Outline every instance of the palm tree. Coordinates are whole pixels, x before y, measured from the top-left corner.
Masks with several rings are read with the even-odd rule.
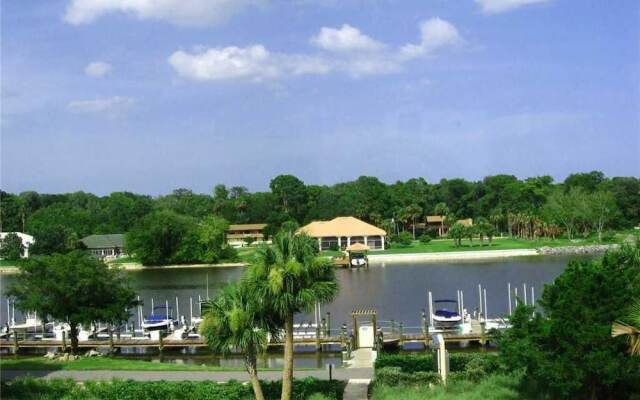
[[[411,204],[405,208],[405,214],[412,220],[412,224],[413,238],[415,241],[416,237],[416,229],[415,231],[416,218],[420,216],[422,213],[422,208],[416,204]]]
[[[640,356],[640,299],[634,304],[632,305],[629,313],[625,319],[628,322],[617,321],[612,324],[612,337],[618,337],[616,336],[627,335],[629,342],[629,354]]]
[[[214,352],[225,355],[233,349],[238,350],[244,354],[244,362],[257,400],[265,400],[258,377],[257,364],[257,357],[267,346],[267,334],[277,335],[279,322],[269,314],[260,309],[259,303],[254,300],[254,296],[247,289],[246,285],[234,283],[225,286],[215,299],[203,303],[203,320],[199,328],[200,333]]]
[[[434,211],[435,214],[441,217],[441,227],[440,236],[444,235],[444,222],[445,216],[447,216],[450,212],[449,208],[448,207],[445,203],[441,202],[441,203],[436,204]]]
[[[261,300],[270,311],[284,322],[284,362],[281,400],[290,400],[292,393],[293,369],[293,330],[294,314],[305,311],[311,311],[317,303],[327,303],[333,300],[337,294],[338,287],[334,270],[329,260],[317,257],[317,245],[314,239],[304,235],[296,235],[291,232],[280,232],[275,236],[272,247],[261,247],[256,254],[256,263],[251,265],[246,271],[244,279],[254,297]]]

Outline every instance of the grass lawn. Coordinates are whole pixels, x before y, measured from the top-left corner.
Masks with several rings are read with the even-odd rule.
[[[511,377],[496,375],[487,378],[478,383],[467,381],[458,381],[452,382],[446,386],[438,385],[431,388],[427,386],[390,386],[374,385],[372,400],[393,400],[397,399],[410,400],[421,400],[425,399],[434,400],[513,400],[522,399],[521,394],[516,391],[518,381]]]
[[[0,360],[0,368],[8,370],[124,370],[147,371],[245,371],[244,368],[237,368],[195,365],[168,363],[153,362],[140,360],[134,360],[103,357],[81,358],[77,360],[65,362],[45,359],[42,357],[34,357],[13,359],[9,357],[3,356]],[[259,370],[272,370],[270,369],[262,368]]]
[[[0,260],[0,267],[17,267],[17,261],[4,260]]]
[[[138,263],[140,262],[137,258],[133,257],[121,257],[123,258],[119,258],[109,261],[108,264],[117,264],[134,263]]]

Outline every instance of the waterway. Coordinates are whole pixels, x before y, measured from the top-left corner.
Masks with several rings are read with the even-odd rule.
[[[527,285],[527,293],[530,302],[530,288],[534,286],[536,299],[540,298],[545,284],[549,283],[564,270],[570,258],[563,256],[537,256],[499,259],[421,263],[374,263],[367,269],[340,269],[336,271],[340,287],[339,296],[330,304],[322,306],[321,312],[324,317],[330,311],[332,328],[337,328],[344,323],[351,325],[350,311],[359,308],[376,309],[379,321],[389,320],[402,321],[407,328],[420,326],[420,310],[427,308],[427,292],[431,291],[434,299],[450,298],[456,299],[457,290],[463,290],[465,307],[471,314],[478,306],[478,283],[487,291],[487,309],[489,317],[496,318],[508,314],[508,282],[522,294],[523,284]],[[175,310],[177,297],[180,315],[190,318],[190,300],[194,304],[193,315],[198,315],[197,299],[214,296],[227,283],[237,281],[243,272],[243,267],[224,268],[145,270],[128,272],[134,288],[144,303],[144,315],[151,311],[151,298],[156,306],[168,302]],[[15,275],[0,275],[0,324],[4,325],[7,320],[7,301],[4,294],[8,286],[15,279]],[[309,354],[300,356],[299,366],[318,366],[339,355],[319,357]],[[195,358],[191,362],[200,362],[209,364],[236,365],[234,361],[223,361],[207,358],[204,362]],[[263,359],[263,366],[278,367],[281,357],[274,356]],[[298,322],[311,322],[314,318],[313,314],[297,316]],[[137,325],[136,313],[132,312],[132,322]],[[183,357],[176,357],[178,363]]]

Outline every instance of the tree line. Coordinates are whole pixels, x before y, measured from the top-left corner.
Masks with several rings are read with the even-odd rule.
[[[511,175],[489,176],[477,182],[458,178],[429,183],[421,177],[387,184],[374,177],[362,176],[355,180],[330,186],[308,185],[293,175],[281,175],[272,179],[267,192],[249,192],[245,187],[216,185],[211,194],[199,194],[187,189],[178,189],[169,194],[155,197],[127,192],[115,192],[103,197],[83,192],[59,194],[43,194],[32,191],[15,194],[0,191],[0,229],[5,232],[12,231],[26,232],[36,237],[36,243],[30,251],[34,254],[50,254],[76,249],[80,238],[92,234],[138,231],[170,219],[178,225],[175,237],[179,238],[172,246],[171,257],[178,259],[221,257],[213,239],[209,240],[200,225],[213,215],[229,223],[268,223],[266,234],[273,235],[288,221],[304,224],[314,220],[324,220],[343,215],[351,215],[386,229],[391,235],[408,230],[415,236],[415,223],[424,222],[425,215],[444,215],[451,224],[458,219],[469,218],[492,225],[496,232],[525,238],[585,235],[634,226],[640,223],[640,180],[635,177],[606,177],[601,171],[571,174],[562,182],[555,182],[550,175],[521,179]],[[190,246],[197,256],[188,255]]]

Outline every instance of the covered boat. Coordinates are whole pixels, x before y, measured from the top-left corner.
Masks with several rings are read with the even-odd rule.
[[[440,328],[454,328],[462,323],[462,318],[458,311],[457,301],[446,299],[434,300],[435,312],[433,312],[432,316],[435,327]]]
[[[171,307],[163,306],[157,306],[153,308],[152,313],[144,318],[142,324],[142,328],[148,331],[161,330],[169,330],[173,328],[175,322],[172,316],[172,311]]]

